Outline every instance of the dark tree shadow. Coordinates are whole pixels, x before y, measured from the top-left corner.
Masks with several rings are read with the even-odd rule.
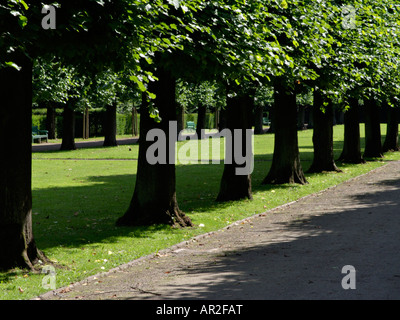
[[[285,209],[280,212],[284,215],[299,213],[299,219],[289,222],[283,220],[269,224],[262,224],[246,231],[259,235],[259,243],[240,246],[247,233],[241,233],[240,228],[235,229],[236,238],[231,246],[239,245],[239,249],[226,250],[205,261],[198,259],[188,266],[177,266],[175,272],[186,275],[177,286],[166,281],[163,289],[166,295],[178,299],[234,300],[249,299],[263,300],[270,299],[400,299],[400,258],[398,254],[400,247],[399,235],[400,225],[400,180],[388,180],[375,183],[374,191],[366,193],[341,194],[338,205],[327,204],[324,197],[311,203],[304,203],[312,214],[301,217],[301,207],[295,207],[300,211]],[[356,290],[344,290],[341,285],[344,275],[341,268],[346,265],[353,265],[356,270]],[[279,231],[278,239],[270,237],[272,230]]]

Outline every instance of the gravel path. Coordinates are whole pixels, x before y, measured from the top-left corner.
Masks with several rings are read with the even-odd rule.
[[[314,195],[308,196],[292,203],[236,223],[222,230],[201,236],[158,253],[138,260],[64,288],[49,292],[37,298],[45,300],[52,299],[132,299],[136,300],[161,299],[257,300],[272,299],[400,299],[400,162],[392,162],[371,172]],[[346,284],[355,285],[355,289],[343,289],[342,278],[353,276]],[[355,274],[342,273],[342,268],[347,265],[354,266]]]

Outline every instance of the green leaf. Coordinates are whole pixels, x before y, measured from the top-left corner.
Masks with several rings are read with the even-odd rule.
[[[150,117],[154,119],[157,123],[160,123],[162,119],[159,115],[159,111],[157,109],[153,108],[150,111]]]
[[[5,62],[5,64],[9,66],[14,68],[19,71],[21,70],[21,67],[16,64],[13,62]]]
[[[10,14],[14,16],[19,16],[22,14],[18,11],[12,10],[11,12],[10,10]]]
[[[18,21],[20,26],[22,27],[20,28],[24,28],[27,25],[28,21],[27,17],[22,15],[19,16],[19,21]]]
[[[168,0],[168,2],[172,5],[174,5],[175,9],[179,9],[180,5],[180,0]]]
[[[28,11],[29,7],[24,0],[18,0],[18,2],[22,4],[24,7],[26,11],[27,9]]]
[[[137,76],[132,75],[131,77],[130,75],[130,80],[134,81],[138,86],[140,90],[140,91],[145,92],[146,90],[146,88],[142,81],[139,80]]]
[[[156,97],[157,96],[153,93],[149,92],[147,93],[149,98],[151,99],[155,99]]]

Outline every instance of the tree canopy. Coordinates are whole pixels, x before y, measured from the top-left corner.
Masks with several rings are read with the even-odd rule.
[[[271,79],[285,78],[289,84],[311,81],[322,86],[327,93],[341,100],[351,92],[382,97],[398,95],[399,88],[396,69],[399,64],[399,6],[390,1],[315,1],[311,2],[278,0],[260,1],[218,0],[213,1],[183,0],[154,1],[140,0],[130,1],[126,0],[110,1],[102,0],[70,1],[60,1],[56,4],[57,26],[55,30],[43,30],[40,23],[43,18],[42,5],[33,1],[11,0],[0,7],[0,29],[5,30],[0,37],[2,64],[19,68],[18,63],[12,59],[12,54],[19,50],[30,57],[48,57],[50,61],[55,55],[86,70],[93,71],[109,66],[119,70],[125,70],[142,91],[146,91],[147,83],[155,80],[152,69],[160,63],[175,73],[176,78],[185,78],[192,82],[203,80],[224,80],[238,85],[248,81],[265,85],[271,84]]]

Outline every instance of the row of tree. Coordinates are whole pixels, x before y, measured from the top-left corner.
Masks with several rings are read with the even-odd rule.
[[[74,119],[77,113],[83,115],[83,138],[87,139],[89,135],[89,113],[100,110],[106,114],[102,122],[102,132],[105,137],[104,146],[116,146],[116,113],[131,114],[132,118],[132,134],[137,137],[138,133],[137,115],[140,110],[141,100],[140,89],[121,73],[116,73],[109,70],[100,74],[96,74],[94,78],[89,78],[83,74],[78,74],[72,66],[66,67],[54,61],[50,62],[39,58],[33,65],[33,107],[46,110],[46,127],[40,128],[48,130],[49,139],[56,139],[56,110],[63,109],[63,127],[67,129],[62,132],[62,141],[61,150],[76,150],[74,139],[75,123]],[[217,128],[219,124],[219,113],[224,111],[226,104],[226,99],[223,88],[214,81],[204,81],[197,84],[179,80],[176,87],[178,133],[185,128],[185,114],[197,113],[197,123],[196,127],[199,135],[201,130],[206,128],[207,113],[215,114],[211,128]],[[268,99],[265,90],[260,90],[255,98],[259,101],[258,106],[262,109]]]
[[[168,121],[177,119],[176,96],[178,80],[190,83],[215,82],[223,88],[226,98],[226,127],[230,129],[251,129],[251,112],[256,92],[266,87],[273,88],[275,145],[272,167],[262,183],[307,183],[300,162],[297,138],[297,95],[312,90],[314,97],[313,115],[314,123],[314,161],[311,167],[313,171],[337,170],[333,157],[332,120],[332,105],[342,105],[345,110],[345,141],[341,161],[360,162],[358,112],[362,100],[368,111],[368,134],[376,138],[376,118],[373,114],[379,105],[396,105],[400,89],[399,72],[400,7],[396,1],[383,0],[323,0],[319,1],[283,0],[211,0],[63,0],[57,1],[57,29],[41,29],[42,5],[32,0],[11,0],[0,6],[0,94],[2,98],[0,112],[0,136],[14,136],[3,140],[4,155],[0,169],[0,267],[30,266],[39,258],[46,259],[36,246],[32,232],[31,159],[31,117],[33,84],[32,77],[34,66],[53,65],[54,74],[45,73],[53,79],[65,78],[69,82],[83,83],[81,87],[105,88],[122,85],[120,92],[129,95],[134,91],[132,83],[142,92],[142,106],[149,110],[141,115],[139,155],[135,190],[128,211],[117,221],[117,225],[138,225],[158,223],[176,224],[182,227],[191,226],[192,222],[179,208],[176,197],[174,164],[150,165],[146,160],[146,150],[152,144],[143,138],[150,129],[161,128],[169,138]],[[237,177],[235,170],[241,163],[225,164],[217,200],[222,201],[251,198],[251,175]],[[65,96],[56,98],[70,103],[79,92],[68,92]],[[57,94],[65,91],[62,87],[43,89],[43,94]],[[120,81],[108,80],[117,73]],[[116,97],[113,93],[107,99],[111,101]],[[50,81],[55,87],[60,81]],[[102,93],[94,90],[96,98]]]
[[[140,90],[122,73],[117,73],[110,70],[97,74],[92,79],[83,74],[78,74],[72,66],[62,66],[60,62],[37,59],[33,67],[33,104],[35,108],[46,109],[46,127],[41,129],[48,129],[49,139],[56,139],[56,109],[63,108],[63,127],[67,129],[63,131],[61,150],[76,150],[74,139],[75,114],[79,113],[83,115],[83,139],[89,138],[89,112],[94,111],[104,111],[107,115],[103,120],[103,133],[105,137],[104,146],[116,146],[116,112],[132,115],[132,132],[134,136],[138,136],[137,114],[140,110],[141,101]],[[196,135],[200,136],[201,130],[206,128],[206,112],[215,114],[213,128],[223,127],[226,102],[226,96],[224,87],[215,81],[203,81],[199,83],[192,83],[178,78],[176,89],[176,101],[178,128],[178,133],[185,128],[185,114],[197,113]],[[256,133],[262,133],[262,121],[266,110],[265,106],[272,104],[272,89],[265,87],[260,87],[254,96],[256,121],[261,125],[256,129]]]

